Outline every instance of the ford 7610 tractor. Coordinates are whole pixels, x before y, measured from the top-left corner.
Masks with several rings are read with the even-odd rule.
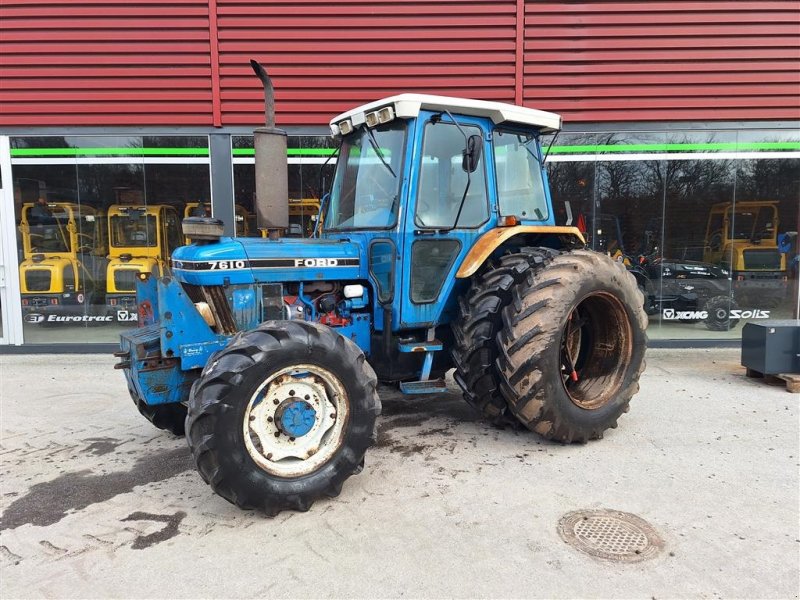
[[[281,236],[288,226],[286,134],[275,128],[270,78],[255,64],[267,92],[267,126],[255,131],[258,228],[268,231],[267,238],[225,238],[221,221],[200,217],[184,219],[184,234],[194,242],[173,252],[169,275],[138,274],[138,328],[122,334],[120,357],[134,403],[158,427],[186,436],[199,473],[215,492],[242,508],[273,514],[286,509],[307,510],[317,498],[338,496],[345,480],[363,468],[365,452],[376,440],[376,420],[381,411],[377,382],[396,384],[405,394],[434,394],[445,391],[445,373],[451,369],[468,402],[493,422],[517,421],[546,438],[566,443],[601,438],[627,409],[644,365],[646,319],[641,292],[623,264],[587,249],[577,228],[555,225],[539,136],[559,130],[561,119],[556,114],[500,103],[406,93],[353,108],[330,121],[339,147],[334,179],[319,212],[324,216],[314,239],[293,239]]]

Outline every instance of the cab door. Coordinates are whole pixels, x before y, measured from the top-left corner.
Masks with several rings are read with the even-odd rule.
[[[489,140],[490,124],[481,119],[456,116],[456,123],[446,114],[422,112],[418,124],[410,181],[409,203],[403,230],[403,263],[401,293],[400,322],[402,327],[431,327],[448,318],[447,312],[455,308],[451,293],[456,284],[455,273],[477,238],[494,226],[496,213],[490,190],[494,190],[493,175],[488,164],[492,155]],[[465,150],[472,147],[473,165],[466,165]]]

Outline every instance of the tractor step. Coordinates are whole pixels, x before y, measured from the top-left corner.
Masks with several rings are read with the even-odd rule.
[[[435,380],[430,380],[406,382],[401,382],[399,387],[403,394],[423,394],[442,393],[447,391],[447,387],[444,379],[437,379]]]
[[[441,351],[443,348],[443,343],[436,339],[429,341],[402,342],[398,344],[399,351],[402,353],[425,352],[430,352]]]

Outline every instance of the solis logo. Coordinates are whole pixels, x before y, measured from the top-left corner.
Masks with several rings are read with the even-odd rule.
[[[750,319],[748,318],[757,319],[766,319],[770,318],[770,310],[759,310],[761,309],[744,310],[734,309],[730,311],[731,315],[731,318]]]

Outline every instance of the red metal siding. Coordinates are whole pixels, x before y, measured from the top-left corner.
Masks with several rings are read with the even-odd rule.
[[[333,115],[355,105],[404,91],[470,96],[475,98],[514,101],[516,44],[516,0],[444,0],[404,2],[393,0],[306,0],[291,2],[279,0],[217,0],[223,125],[258,123],[262,118],[263,95],[247,61],[254,57],[263,63],[273,77],[276,89],[277,122],[282,125],[326,123]]]
[[[205,0],[91,0],[75,4],[60,1],[2,0],[0,11],[0,124],[5,125],[212,125],[212,93],[209,33],[209,3]]]
[[[732,120],[800,119],[800,5],[793,1],[766,1],[734,2],[719,0],[700,2],[675,0],[647,2],[527,2],[525,15],[524,104],[562,113],[567,121]]]
[[[77,5],[58,0],[4,0],[0,5],[0,126],[64,125],[256,125],[262,121],[262,92],[247,63],[250,58],[260,59],[276,79],[279,125],[325,124],[330,116],[355,104],[403,91],[437,93],[506,101],[562,112],[569,121],[800,119],[800,7],[795,0],[732,2],[726,0],[629,2],[625,1],[423,0],[88,0]]]

